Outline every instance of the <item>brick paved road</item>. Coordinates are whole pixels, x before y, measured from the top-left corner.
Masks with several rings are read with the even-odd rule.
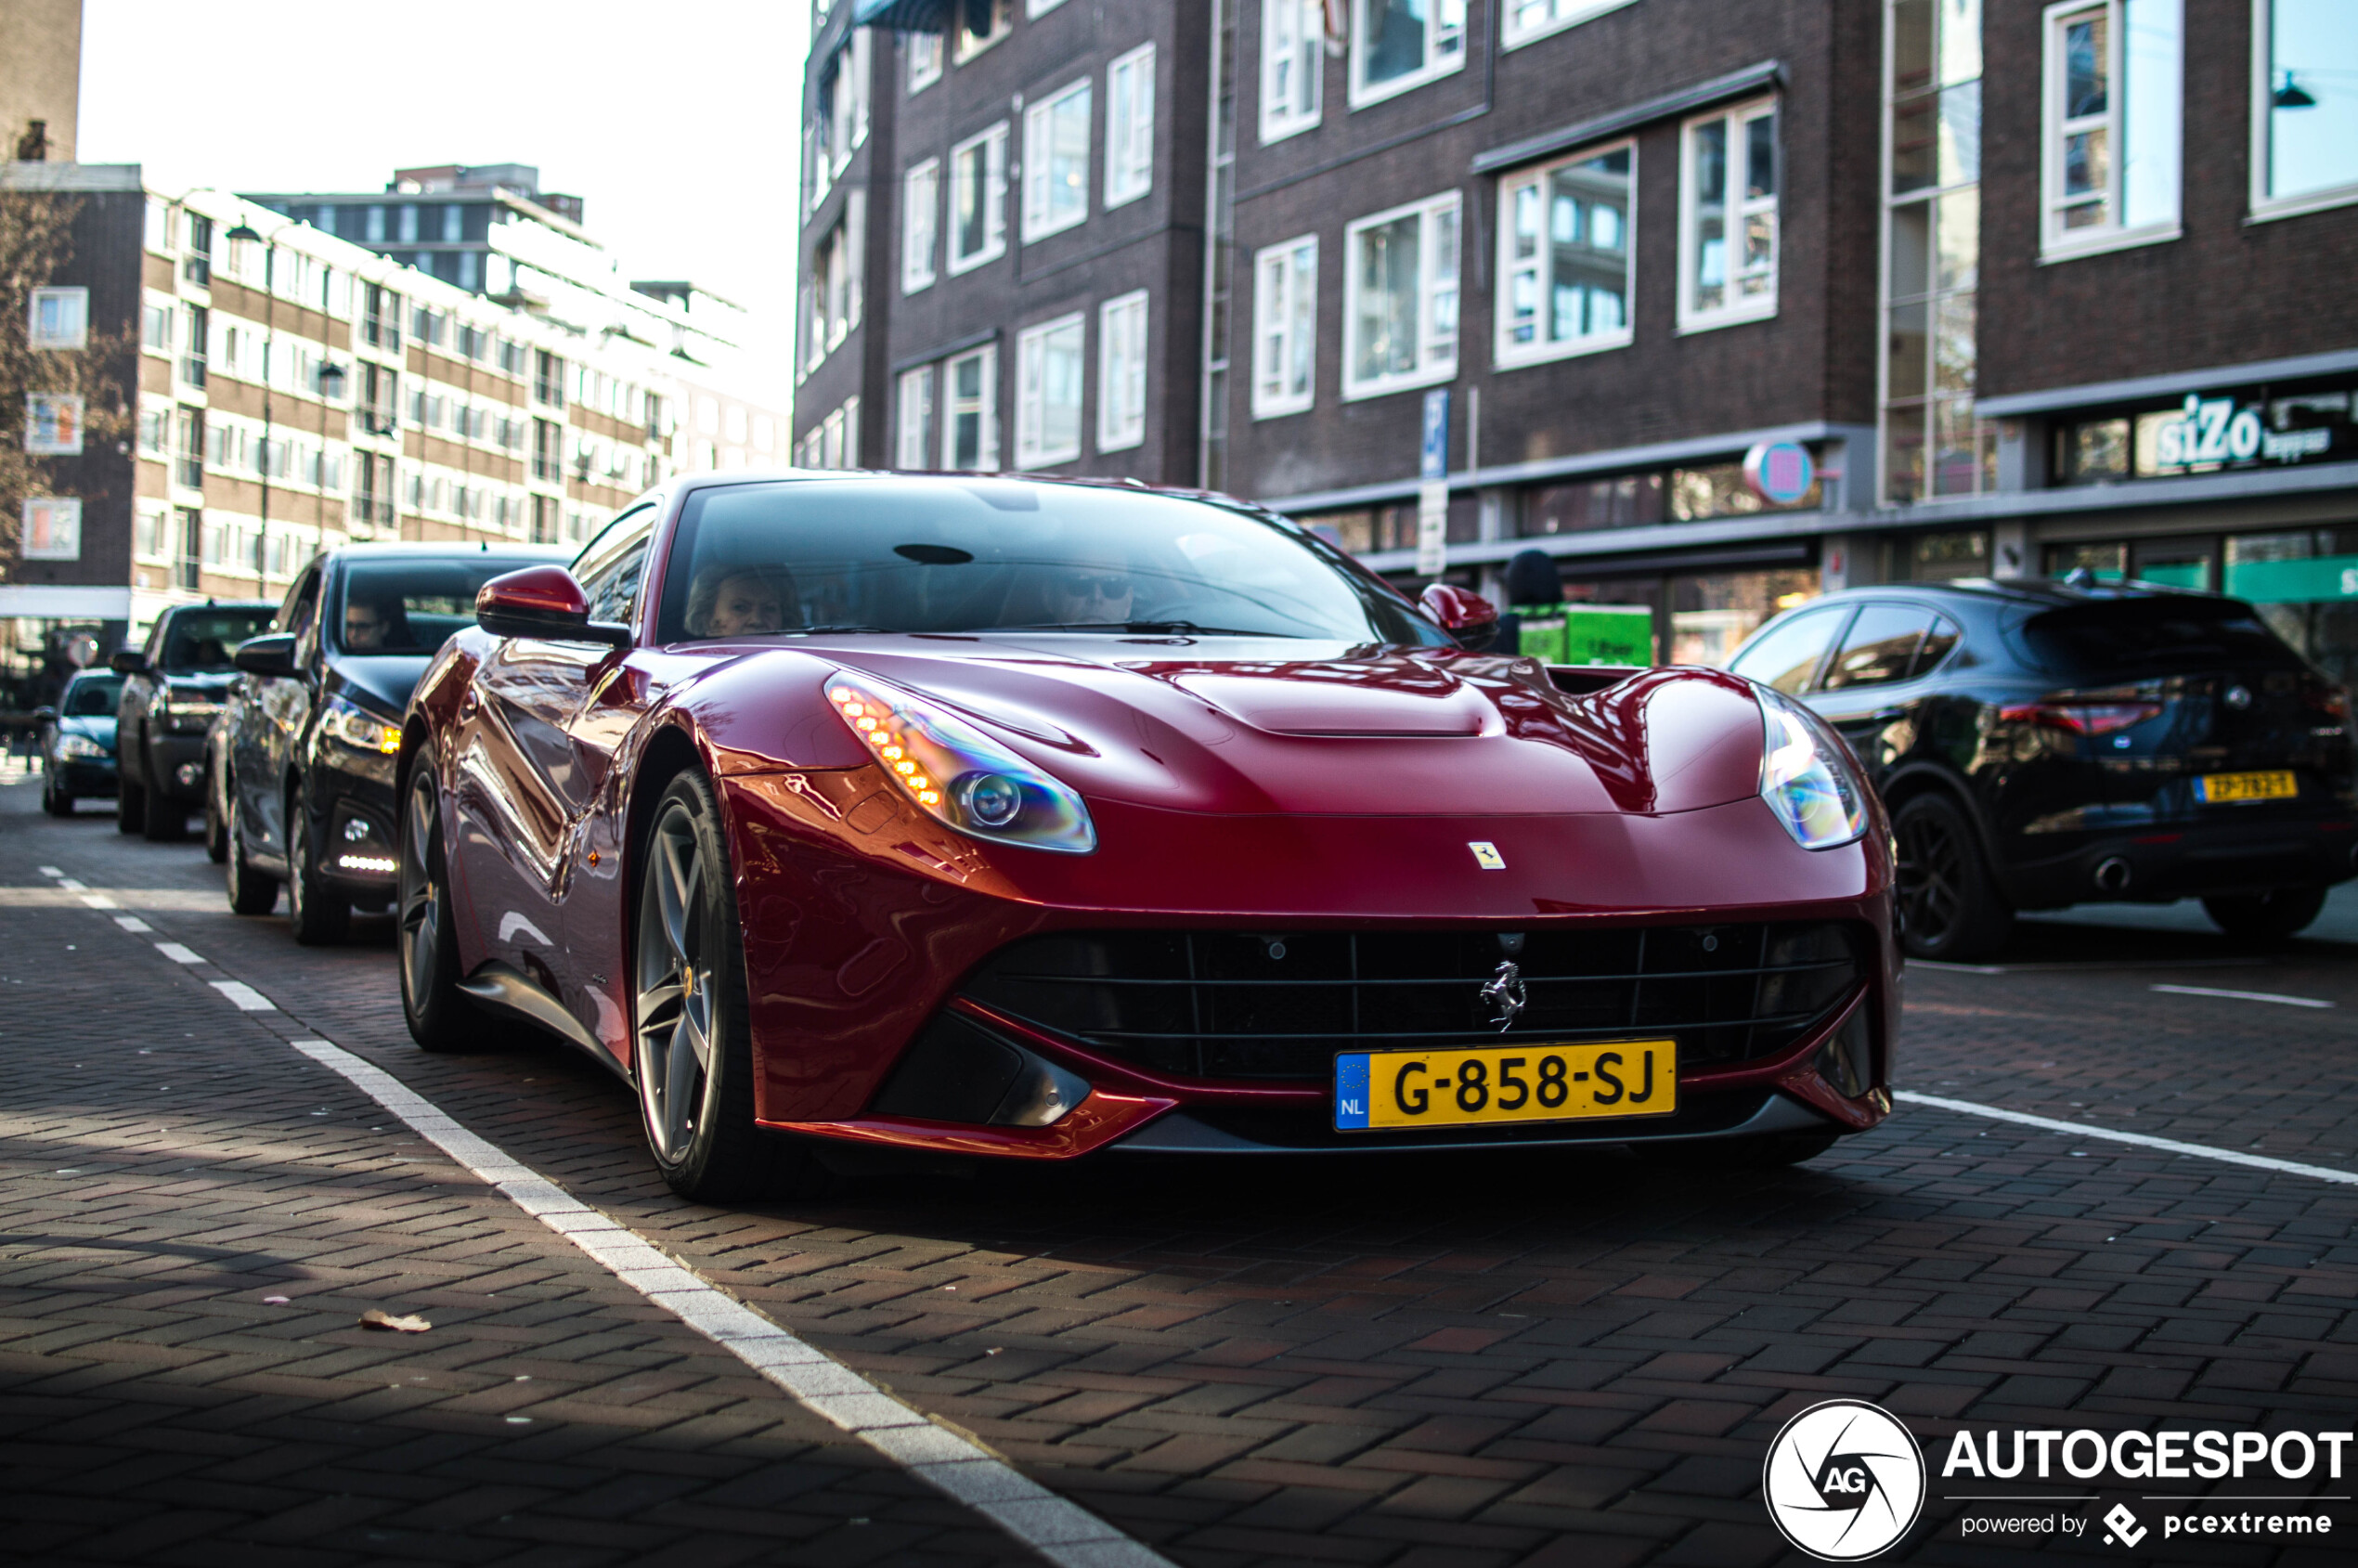
[[[280,1042],[315,1031],[392,1070],[443,1108],[783,1324],[1187,1567],[1239,1564],[1765,1563],[1787,1559],[1757,1496],[1766,1441],[1792,1413],[1833,1395],[1877,1401],[1942,1453],[1960,1426],[2348,1426],[2358,1384],[2358,1189],[1916,1108],[1805,1168],[1764,1181],[1611,1157],[1209,1170],[1112,1164],[1090,1172],[870,1180],[823,1201],[734,1212],[680,1204],[651,1176],[620,1085],[577,1056],[523,1035],[480,1056],[427,1058],[402,1033],[386,923],[363,921],[346,949],[296,950],[278,921],[229,917],[201,850],[123,841],[101,817],[52,824],[15,788],[0,801],[0,1495],[20,1549],[49,1560],[300,1562],[936,1561],[1014,1557],[1012,1545],[835,1434],[556,1242]],[[2344,947],[2240,959],[2204,935],[2027,922],[2005,974],[1911,970],[1905,1084],[1961,1099],[2358,1172],[2358,988]],[[2011,1549],[1963,1544],[1939,1480],[1909,1553],[1931,1562],[1994,1561]],[[157,927],[138,939],[50,891],[42,864],[103,888]],[[2337,1562],[2334,1551],[2215,1542],[2170,1548],[2218,1562]],[[438,1327],[415,1340],[359,1333],[351,1314],[377,1303],[423,1310]],[[292,1012],[276,1031],[224,1004],[207,978],[247,980]],[[2153,991],[2156,983],[2292,994],[2339,1004],[2320,1009]],[[152,940],[181,941],[219,966],[192,973],[154,952]]]

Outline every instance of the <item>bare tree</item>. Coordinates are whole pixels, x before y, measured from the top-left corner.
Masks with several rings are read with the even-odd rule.
[[[120,372],[136,343],[131,332],[90,330],[82,349],[35,349],[32,343],[32,290],[54,282],[72,258],[72,226],[81,209],[80,199],[38,192],[0,190],[0,580],[6,580],[17,557],[25,499],[57,491],[75,458],[38,457],[26,450],[24,429],[28,396],[42,393],[78,395],[84,399],[84,451],[127,446],[131,438],[136,408]]]

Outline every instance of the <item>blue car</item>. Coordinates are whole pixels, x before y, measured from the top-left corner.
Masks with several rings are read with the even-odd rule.
[[[84,671],[71,678],[54,707],[41,708],[36,715],[43,720],[40,742],[45,769],[44,810],[56,816],[72,815],[76,799],[86,797],[113,797],[118,794],[117,739],[117,707],[123,678],[110,671]]]

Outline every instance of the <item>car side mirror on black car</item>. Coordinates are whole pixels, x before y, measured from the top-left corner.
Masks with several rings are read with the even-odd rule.
[[[271,633],[251,639],[238,647],[231,659],[235,667],[245,673],[272,678],[292,678],[300,674],[295,654],[297,636],[293,633]]]
[[[1458,586],[1437,582],[1428,586],[1419,599],[1419,609],[1446,630],[1450,631],[1466,649],[1476,652],[1489,651],[1498,635],[1498,614],[1495,606],[1481,596]]]
[[[478,625],[497,636],[602,644],[616,649],[628,649],[635,639],[627,626],[591,621],[586,595],[567,569],[553,565],[537,565],[504,574],[485,583],[476,595],[475,609]]]
[[[118,674],[132,676],[147,673],[149,667],[142,650],[136,648],[125,648],[114,652],[109,658],[109,667]]]

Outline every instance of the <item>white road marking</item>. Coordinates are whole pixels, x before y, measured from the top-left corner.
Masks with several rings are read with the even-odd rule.
[[[176,964],[192,965],[206,962],[198,953],[182,944],[169,941],[162,941],[154,944],[158,951]]]
[[[2252,955],[2163,960],[2126,960],[2014,964],[2010,965],[1975,965],[1909,958],[1907,967],[1946,972],[1982,975],[2033,974],[2163,968],[2174,970],[2263,966],[2271,961]]]
[[[114,923],[126,931],[139,933],[150,933],[153,928],[142,919],[132,915],[117,915]]]
[[[62,877],[64,874],[61,869],[54,866],[44,865],[36,868],[40,875],[53,878]]]
[[[1911,1091],[1897,1091],[1896,1100],[2057,1132],[2076,1138],[2109,1141],[2300,1176],[2340,1185],[2358,1186],[2358,1173],[2306,1164],[2129,1132],[2103,1128]]]
[[[111,898],[102,893],[83,893],[80,901],[89,908],[102,910],[112,910],[122,907]]]
[[[241,1011],[268,1011],[277,1010],[274,1003],[246,983],[233,980],[218,980],[209,983]]]
[[[58,879],[59,887],[66,890],[79,893],[88,891],[87,885],[78,879],[61,876]]]
[[[2153,984],[2148,989],[2153,991],[2174,994],[2257,1002],[2323,1009],[2333,1008],[2336,1004],[2331,1001],[2274,993],[2170,984]]]
[[[733,1354],[814,1412],[858,1437],[952,1498],[973,1509],[1061,1568],[1172,1568],[1166,1559],[885,1393],[861,1375],[711,1285],[602,1212],[590,1206],[460,1124],[395,1077],[329,1041],[293,1041],[294,1047],[345,1078],[389,1112],[642,1295]]]

